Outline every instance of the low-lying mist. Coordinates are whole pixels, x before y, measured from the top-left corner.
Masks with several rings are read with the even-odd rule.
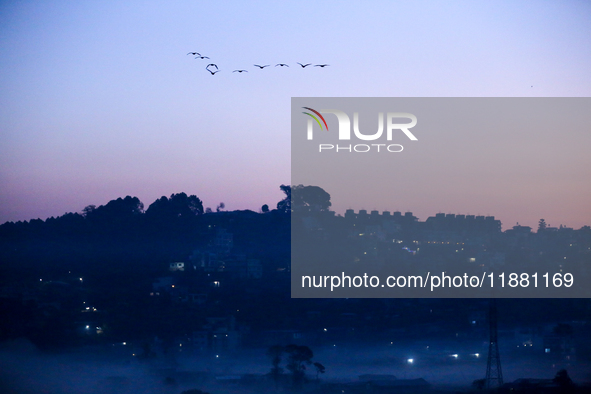
[[[21,339],[0,344],[0,391],[4,393],[101,394],[154,393],[179,394],[184,390],[197,388],[212,393],[275,392],[274,384],[260,376],[269,372],[272,365],[265,349],[252,349],[216,354],[211,353],[203,354],[187,352],[161,354],[149,360],[145,360],[107,348],[83,348],[72,351],[56,353],[42,353],[28,341]],[[419,343],[393,343],[382,346],[349,346],[331,345],[314,348],[314,360],[323,364],[327,372],[319,376],[321,382],[358,382],[360,374],[393,375],[398,379],[411,379],[422,378],[434,386],[453,386],[468,389],[474,380],[483,378],[486,372],[487,343],[457,344],[432,340]],[[542,355],[517,353],[515,349],[501,348],[501,358],[505,383],[520,378],[553,378],[559,369],[565,368],[576,383],[591,382],[591,369],[587,363],[554,364]],[[252,374],[259,383],[256,389],[242,386],[235,381],[244,374]],[[309,380],[316,380],[316,371],[311,365],[305,373]]]

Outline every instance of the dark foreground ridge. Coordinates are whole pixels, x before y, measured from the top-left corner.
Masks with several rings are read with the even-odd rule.
[[[591,247],[591,229],[549,228],[542,220],[536,232],[522,225],[503,232],[497,219],[438,214],[421,223],[410,213],[347,212],[343,217],[330,212],[330,195],[319,187],[281,187],[286,196],[272,209],[263,204],[260,211],[227,211],[221,202],[216,209],[206,209],[198,197],[180,193],[158,199],[146,209],[138,198],[130,196],[55,218],[2,224],[0,233],[0,383],[22,388],[22,392],[72,392],[65,389],[45,390],[40,383],[81,380],[89,384],[75,392],[96,392],[97,384],[107,392],[129,392],[145,384],[145,392],[179,392],[195,388],[210,392],[271,392],[298,389],[311,392],[441,392],[443,385],[453,385],[451,391],[479,389],[472,383],[485,377],[489,332],[487,299],[290,299],[291,212],[320,212],[323,221],[305,220],[302,225],[322,238],[341,239],[344,257],[363,264],[366,259],[382,259],[393,264],[413,265],[424,259],[453,259],[510,265],[526,260],[538,265],[588,264]],[[507,389],[516,392],[556,392],[554,377],[565,368],[577,392],[583,392],[591,360],[591,304],[588,299],[499,299],[498,304],[498,341]],[[50,372],[54,365],[68,365],[65,375]],[[371,376],[370,380],[356,379],[359,375]],[[385,378],[395,374],[395,383]]]

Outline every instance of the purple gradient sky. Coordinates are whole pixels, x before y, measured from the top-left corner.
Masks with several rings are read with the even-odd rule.
[[[536,1],[455,2],[423,1],[402,2],[380,1],[214,2],[111,1],[99,2],[56,1],[43,3],[2,1],[0,8],[0,222],[56,216],[127,195],[138,196],[147,206],[158,197],[182,191],[199,196],[211,208],[223,201],[228,209],[258,209],[265,203],[273,206],[283,197],[278,185],[290,182],[290,98],[315,96],[504,97],[588,97],[591,91],[591,3],[583,1],[540,2]],[[517,222],[534,227],[541,216],[551,225],[563,224],[577,228],[591,223],[589,177],[579,181],[586,184],[587,194],[556,210],[515,195],[515,206],[528,206],[527,212],[485,205],[481,210],[502,219],[504,230]],[[424,206],[401,194],[398,205],[384,208],[394,211],[410,207],[421,220],[449,207],[428,202]],[[190,51],[199,51],[223,70],[213,77],[204,68],[208,61],[185,55]],[[584,166],[590,159],[559,151],[547,160],[577,160]],[[295,62],[328,63],[331,67],[301,69]],[[271,67],[259,71],[251,65],[289,63],[291,68]],[[237,68],[248,69],[248,73],[231,73]],[[479,143],[473,147],[485,151],[489,147]]]

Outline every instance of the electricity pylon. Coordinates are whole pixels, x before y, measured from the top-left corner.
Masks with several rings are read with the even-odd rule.
[[[490,389],[500,387],[503,385],[503,379],[499,351],[498,342],[497,319],[497,314],[496,301],[494,298],[490,300],[489,315],[489,329],[490,333],[488,355],[486,377],[485,388]]]

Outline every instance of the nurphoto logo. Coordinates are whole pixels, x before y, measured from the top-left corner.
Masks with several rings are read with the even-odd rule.
[[[345,112],[335,109],[323,109],[319,111],[313,109],[309,107],[301,107],[311,112],[302,112],[309,117],[307,124],[307,140],[314,140],[314,120],[321,130],[329,131],[327,121],[322,114],[334,114],[338,122],[338,139],[341,141],[351,140],[351,122],[349,117]],[[394,131],[400,131],[412,141],[418,141],[416,137],[409,129],[413,128],[417,123],[417,117],[411,113],[395,112],[388,112],[386,116],[386,141],[392,141]],[[381,143],[348,145],[328,144],[319,144],[319,152],[329,151],[338,152],[352,152],[363,153],[371,151],[385,151],[395,153],[402,152],[403,146],[399,144],[391,144]],[[353,132],[356,138],[363,141],[375,141],[383,137],[384,131],[384,112],[378,112],[378,130],[372,134],[365,134],[360,131],[359,124],[359,112],[353,112]],[[404,123],[399,123],[399,119],[410,119],[410,122]]]

